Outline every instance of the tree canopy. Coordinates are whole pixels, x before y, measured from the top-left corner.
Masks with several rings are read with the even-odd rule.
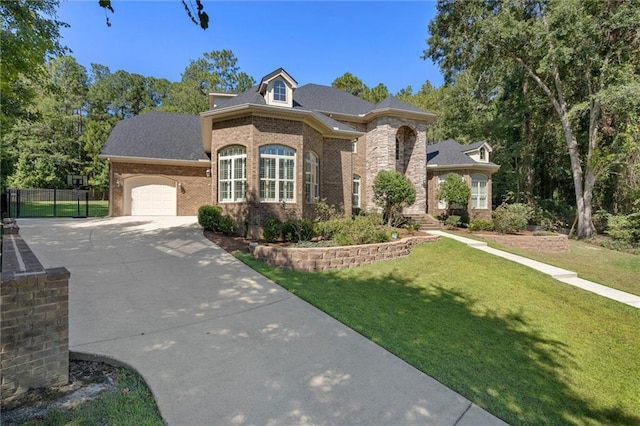
[[[209,91],[242,91],[254,84],[253,78],[240,71],[235,57],[230,50],[205,53],[202,58],[192,61],[185,69],[182,80],[177,83],[120,70],[113,72],[105,65],[92,64],[89,72],[71,56],[62,55],[50,58],[42,67],[42,72],[37,81],[25,79],[25,86],[31,95],[20,99],[25,108],[25,113],[10,118],[0,140],[2,155],[2,186],[61,188],[66,186],[65,178],[67,174],[82,174],[88,176],[89,187],[104,191],[108,186],[108,166],[98,157],[111,130],[117,122],[153,110],[158,110],[196,114],[208,109],[207,96]]]
[[[390,93],[387,87],[383,83],[379,83],[376,87],[370,88],[360,79],[351,73],[347,72],[334,80],[332,84],[332,87],[342,90],[373,103],[378,103],[388,97]]]
[[[383,209],[384,219],[389,226],[398,225],[397,221],[402,217],[402,209],[413,204],[416,198],[416,191],[411,182],[406,176],[396,171],[384,170],[378,173],[373,183],[374,202]]]
[[[556,118],[554,123],[563,140],[568,157],[577,211],[577,235],[583,238],[593,234],[592,214],[594,190],[597,182],[610,174],[638,145],[636,117],[640,111],[640,41],[639,33],[640,9],[632,2],[611,2],[568,0],[521,0],[511,3],[489,0],[471,2],[439,0],[437,17],[429,24],[430,36],[424,55],[440,64],[448,84],[456,84],[462,76],[471,77],[475,84],[474,97],[492,99],[499,97],[511,82],[511,90],[519,86],[524,100],[534,99],[534,107],[552,111]],[[532,125],[535,115],[521,110],[525,115],[524,125]]]

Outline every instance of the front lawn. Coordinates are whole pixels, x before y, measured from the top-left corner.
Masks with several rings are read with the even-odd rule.
[[[486,241],[489,246],[505,251],[562,268],[577,272],[579,277],[588,280],[629,293],[640,296],[640,256],[604,248],[587,242],[569,239],[569,253],[545,253],[513,248],[486,240],[473,234],[462,234],[463,236]]]
[[[308,273],[272,268],[244,254],[237,255],[250,266],[497,416],[512,424],[640,424],[640,368],[640,310],[598,296],[564,284],[525,267],[443,238],[439,242],[420,245],[407,258],[339,271]]]

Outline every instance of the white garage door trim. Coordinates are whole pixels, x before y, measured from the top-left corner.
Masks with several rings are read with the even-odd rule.
[[[176,183],[174,180],[160,176],[151,175],[134,177],[125,180],[125,197],[127,214],[133,216],[177,216],[177,196]]]

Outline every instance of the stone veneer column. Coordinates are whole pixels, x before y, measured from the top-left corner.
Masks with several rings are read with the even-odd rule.
[[[401,126],[410,127],[416,134],[416,140],[408,162],[406,174],[416,190],[416,199],[413,205],[404,210],[406,214],[426,214],[426,173],[427,123],[396,117],[381,117],[369,123],[367,129],[367,164],[366,168],[367,178],[367,186],[364,190],[366,207],[371,208],[375,207],[373,203],[373,182],[378,173],[383,170],[396,170],[395,151],[396,135]]]

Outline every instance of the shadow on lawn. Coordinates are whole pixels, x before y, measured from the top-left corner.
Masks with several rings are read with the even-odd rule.
[[[547,339],[517,311],[505,315],[487,311],[463,293],[441,287],[417,288],[399,272],[385,275],[348,274],[337,272],[310,274],[276,270],[250,260],[258,269],[297,295],[313,304],[492,413],[512,424],[640,424],[640,417],[617,408],[601,409],[571,390],[571,370],[576,368],[568,347],[563,342]]]

